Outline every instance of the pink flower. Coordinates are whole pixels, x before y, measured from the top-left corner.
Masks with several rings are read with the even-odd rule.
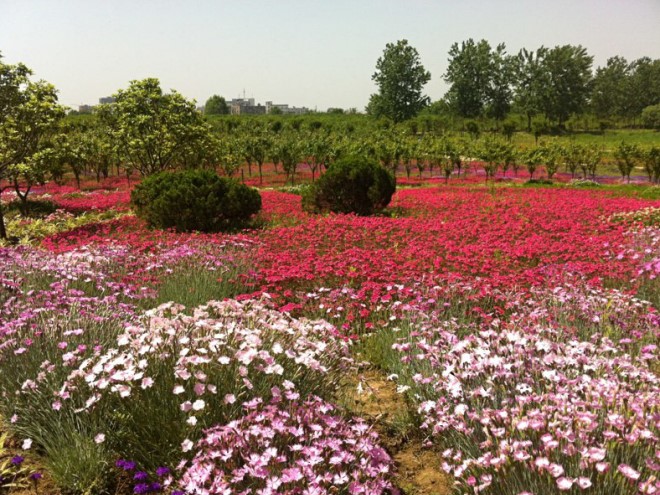
[[[561,477],[556,480],[557,485],[558,489],[563,491],[570,490],[573,485],[574,481],[573,480],[566,477]]]
[[[590,479],[585,477],[579,477],[577,481],[578,484],[581,489],[586,489],[592,486],[592,483]]]
[[[622,463],[618,465],[617,470],[619,472],[628,479],[635,481],[640,478],[640,473],[634,469],[630,466]]]

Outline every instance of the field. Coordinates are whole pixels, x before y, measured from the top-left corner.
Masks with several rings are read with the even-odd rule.
[[[99,183],[35,186],[32,218],[17,215],[6,192],[8,230],[22,245],[0,248],[0,417],[11,436],[0,441],[0,492],[24,493],[317,494],[418,494],[480,493],[509,495],[566,493],[609,494],[660,493],[660,370],[657,351],[660,334],[660,196],[657,186],[620,184],[616,177],[600,177],[601,185],[571,185],[565,173],[552,185],[525,184],[524,171],[487,181],[476,164],[464,178],[399,177],[398,191],[384,214],[373,217],[307,214],[301,209],[300,187],[284,187],[285,178],[268,166],[260,190],[264,207],[251,229],[225,234],[184,234],[151,230],[129,212],[129,198],[136,179],[111,178]],[[301,167],[298,182],[308,182],[309,174]],[[258,185],[245,169],[242,176],[249,185]]]

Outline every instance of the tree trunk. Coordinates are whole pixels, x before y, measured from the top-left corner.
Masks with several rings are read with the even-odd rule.
[[[2,205],[1,200],[0,203],[0,239],[7,240],[7,234],[5,226]]]

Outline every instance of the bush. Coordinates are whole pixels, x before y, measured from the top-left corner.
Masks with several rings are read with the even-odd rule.
[[[374,161],[361,157],[347,157],[332,164],[326,173],[310,188],[304,192],[302,203],[304,211],[315,213],[326,212],[345,213],[354,213],[364,216],[369,215],[386,207],[389,203],[396,187],[394,176]]]
[[[131,203],[138,217],[142,218],[151,226],[158,228],[173,228],[179,232],[193,231],[214,232],[244,226],[252,215],[261,210],[261,198],[257,190],[248,187],[231,179],[220,177],[212,171],[202,170],[191,170],[177,173],[160,173],[147,177],[131,193]]]
[[[26,217],[33,218],[42,218],[54,213],[57,209],[57,205],[51,201],[43,200],[30,200],[22,201],[15,200],[8,203],[5,207],[5,212],[9,215],[18,213]]]
[[[642,123],[644,127],[653,129],[660,130],[660,103],[655,105],[649,106],[643,109],[641,119]]]

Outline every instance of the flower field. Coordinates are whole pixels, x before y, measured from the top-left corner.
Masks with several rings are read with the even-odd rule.
[[[465,182],[413,181],[397,192],[385,216],[367,217],[344,215],[313,216],[302,211],[300,195],[275,189],[261,189],[263,207],[254,229],[228,234],[180,234],[149,229],[128,210],[131,183],[117,179],[84,188],[50,186],[32,191],[34,199],[51,201],[57,210],[40,223],[8,223],[26,245],[0,248],[0,421],[12,439],[6,464],[0,457],[0,494],[12,484],[38,487],[43,475],[61,493],[135,493],[276,495],[435,493],[538,495],[558,493],[615,494],[660,493],[660,285],[660,203],[606,189],[518,187],[514,184],[486,185],[472,176]],[[376,374],[394,387],[405,414],[397,422],[364,415],[353,396],[374,394],[364,374]],[[397,452],[409,445],[436,459],[446,479],[431,492],[401,478]]]

